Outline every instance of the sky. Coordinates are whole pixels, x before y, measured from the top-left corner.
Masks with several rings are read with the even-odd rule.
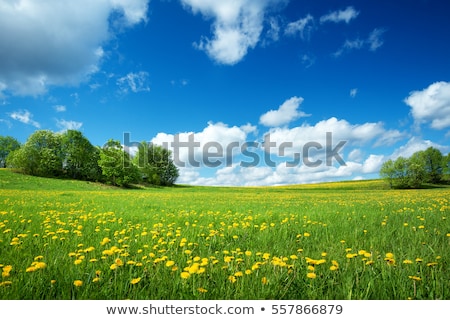
[[[450,31],[450,2],[437,0],[369,0],[365,1],[323,0],[82,0],[72,1],[50,0],[1,0],[0,8],[0,135],[14,137],[22,143],[36,130],[64,131],[70,129],[80,130],[94,145],[101,146],[110,139],[119,140],[131,153],[139,142],[159,144],[170,149],[180,173],[177,183],[197,185],[260,186],[378,178],[379,168],[385,160],[406,157],[432,146],[447,154],[450,150]]]

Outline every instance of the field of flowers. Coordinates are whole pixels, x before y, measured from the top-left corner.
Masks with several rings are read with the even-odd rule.
[[[381,182],[329,184],[311,186],[260,188],[222,188],[186,187],[121,190],[84,182],[62,181],[20,176],[5,170],[0,171],[0,299],[276,299],[450,299],[450,189],[402,190],[384,190]]]

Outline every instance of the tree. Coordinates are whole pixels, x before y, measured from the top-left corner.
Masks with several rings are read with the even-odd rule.
[[[426,181],[427,173],[425,169],[425,158],[421,152],[415,152],[407,161],[407,176],[408,186],[414,188],[418,188]]]
[[[433,183],[435,184],[440,183],[443,177],[443,156],[440,150],[433,147],[429,147],[424,151],[419,151],[420,156],[423,160],[424,169],[426,173],[426,182]]]
[[[147,142],[142,142],[139,146],[138,151],[134,159],[134,162],[139,168],[147,182],[151,184],[169,186],[174,184],[179,175],[178,169],[171,158],[171,152],[161,146],[145,143]]]
[[[394,185],[395,178],[396,176],[396,172],[393,159],[392,161],[390,158],[388,161],[384,162],[380,169],[380,177],[388,181],[390,187],[392,188]]]
[[[67,130],[62,136],[63,167],[67,176],[74,179],[96,181],[100,179],[101,175],[101,170],[98,164],[100,157],[100,151],[90,143],[88,139],[84,137],[80,131],[74,130]]]
[[[113,185],[126,187],[133,183],[139,182],[141,176],[139,170],[130,160],[119,141],[110,139],[100,150],[100,159],[98,160],[98,164],[102,171],[102,173],[108,183]]]
[[[20,143],[14,138],[10,136],[0,136],[0,167],[6,168],[7,166],[7,162],[6,160],[9,154],[14,151],[20,148]]]
[[[61,135],[48,130],[38,130],[31,135],[23,146],[15,151],[13,153],[8,159],[11,163],[12,167],[17,168],[26,174],[48,177],[52,177],[61,176],[63,172],[63,158],[61,150]]]

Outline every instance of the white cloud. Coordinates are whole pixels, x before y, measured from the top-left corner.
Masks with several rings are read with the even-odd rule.
[[[62,105],[55,105],[54,108],[56,112],[65,112],[66,110],[66,106]]]
[[[431,128],[441,130],[450,127],[450,82],[437,82],[420,91],[411,92],[409,96],[405,99],[405,103],[410,106],[412,115],[417,123],[430,123]]]
[[[375,28],[369,35],[366,39],[362,39],[358,38],[353,40],[346,40],[342,46],[333,54],[336,58],[347,52],[360,49],[367,48],[371,51],[375,51],[384,44],[382,37],[386,30],[384,29]]]
[[[246,141],[248,134],[252,133],[256,131],[256,127],[249,124],[244,125],[240,127],[236,126],[231,127],[223,123],[214,123],[210,122],[206,128],[199,132],[187,132],[175,134],[159,133],[149,142],[166,147],[173,152],[175,164],[180,163],[180,167],[199,167],[204,165],[212,167],[219,167],[207,163],[208,160],[211,163],[218,161],[221,165],[230,165],[233,158],[241,154],[241,147]],[[180,147],[176,148],[173,144],[177,138]],[[187,144],[189,144],[193,147],[190,150]],[[212,156],[214,154],[221,154],[216,157]]]
[[[382,38],[382,36],[386,31],[387,30],[383,29],[376,28],[370,33],[368,38],[366,41],[369,46],[369,50],[371,51],[375,51],[384,44],[384,42]]]
[[[203,37],[201,41],[195,45],[201,50],[205,51],[211,59],[221,64],[234,65],[243,59],[246,55],[248,51],[256,46],[260,38],[262,32],[265,15],[271,6],[283,3],[285,3],[285,0],[224,0],[220,1],[210,0],[180,0],[186,8],[190,8],[194,14],[201,13],[204,17],[213,19],[213,37],[209,38]]]
[[[310,36],[310,34],[312,30],[312,24],[314,23],[314,19],[309,13],[307,16],[294,22],[289,23],[286,27],[285,32],[286,35],[290,35],[293,36],[299,34],[302,39],[304,39],[308,40]]]
[[[350,6],[346,8],[347,9],[332,12],[328,14],[321,17],[320,19],[320,23],[331,22],[337,23],[342,22],[344,22],[348,24],[351,20],[356,18],[359,14],[359,11],[355,10],[352,6]]]
[[[350,90],[350,97],[355,98],[358,92],[358,89],[356,88],[354,88]]]
[[[37,121],[33,120],[33,115],[27,110],[19,110],[21,111],[16,111],[9,114],[12,119],[23,123],[26,124],[31,125],[37,128],[40,128],[40,124]]]
[[[436,148],[440,150],[445,154],[449,149],[449,147],[442,146],[435,143],[429,140],[424,140],[418,137],[412,137],[406,144],[396,149],[388,158],[394,160],[401,156],[407,158],[412,156],[415,152],[425,150],[430,147]]]
[[[95,1],[87,0],[70,1],[50,0],[45,1],[23,0],[0,2],[0,29],[9,31],[0,33],[0,84],[0,88],[3,93],[8,92],[14,95],[37,95],[45,93],[50,86],[76,85],[88,79],[90,75],[98,71],[104,54],[103,47],[118,29],[122,29],[146,20],[148,0],[99,0]]]
[[[271,110],[264,114],[260,118],[260,123],[266,126],[271,127],[275,127],[287,124],[301,117],[305,117],[310,115],[298,110],[299,107],[303,101],[303,98],[299,97],[292,97],[284,102],[279,108],[278,110]]]
[[[57,127],[61,129],[61,131],[74,130],[78,130],[82,127],[83,123],[82,122],[72,121],[71,120],[69,121],[62,119],[58,119],[60,120],[56,120],[56,123]]]
[[[150,91],[150,88],[148,84],[148,73],[143,71],[139,71],[141,72],[135,73],[131,72],[117,80],[117,84],[119,88],[120,93],[127,94],[131,90],[133,93],[146,92]]]

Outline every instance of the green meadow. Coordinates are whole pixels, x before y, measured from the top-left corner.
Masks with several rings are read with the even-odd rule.
[[[3,169],[0,176],[0,299],[168,299],[172,300],[183,299],[273,299],[277,300],[352,299],[450,299],[450,188],[407,190],[390,190],[382,180],[275,187],[242,188],[177,186],[168,188],[147,188],[121,189],[88,182],[39,178],[22,175]]]

